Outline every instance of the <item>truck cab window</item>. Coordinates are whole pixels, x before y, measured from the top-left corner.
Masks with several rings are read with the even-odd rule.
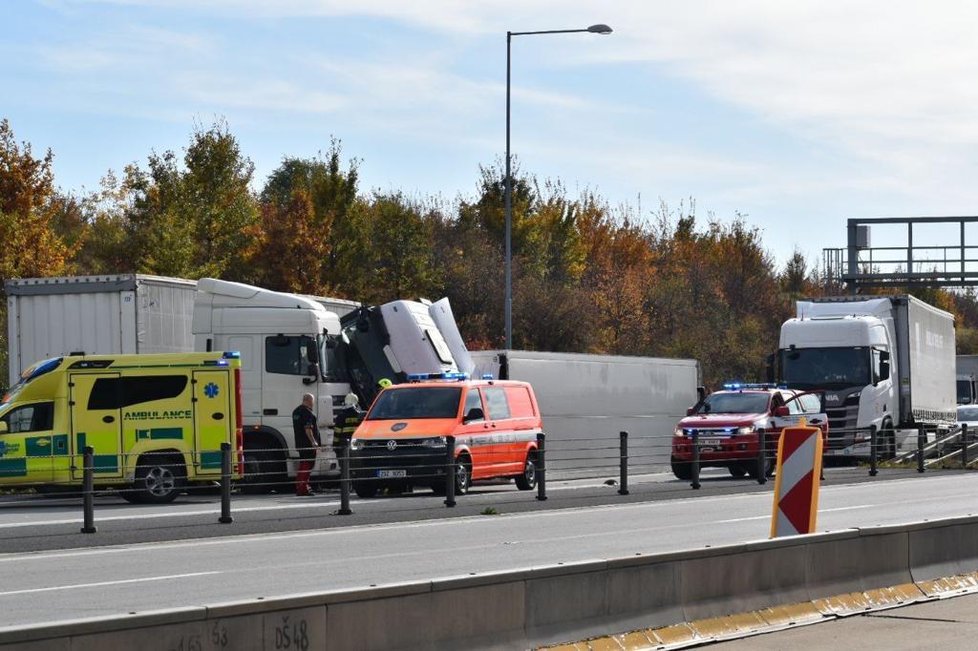
[[[37,432],[48,431],[53,428],[54,407],[52,402],[46,402],[27,405],[12,410],[5,415],[2,420],[7,423],[9,433]]]
[[[307,336],[292,336],[279,335],[265,338],[265,370],[269,373],[306,376],[316,375],[312,366],[317,356],[317,349],[315,340]]]

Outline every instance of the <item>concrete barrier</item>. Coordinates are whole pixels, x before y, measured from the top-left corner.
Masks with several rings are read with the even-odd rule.
[[[581,639],[617,631],[647,629],[694,621],[643,635],[663,641],[670,635],[709,639],[772,624],[786,626],[824,616],[838,616],[959,591],[978,591],[978,517],[791,537],[714,548],[551,566],[533,569],[270,599],[258,599],[118,617],[54,623],[35,627],[0,629],[0,647],[7,649],[70,651],[117,648],[201,651],[232,649],[365,649],[515,648]],[[750,616],[730,617],[752,611]]]

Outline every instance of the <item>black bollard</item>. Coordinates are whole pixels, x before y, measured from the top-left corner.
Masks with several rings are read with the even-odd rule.
[[[691,486],[694,490],[698,490],[701,486],[700,481],[700,461],[699,436],[697,430],[693,430],[691,438],[692,438],[692,452],[691,475]]]
[[[620,431],[620,480],[618,493],[621,495],[629,495],[628,484],[628,431]]]
[[[537,471],[538,482],[537,485],[538,493],[536,498],[539,502],[547,500],[546,487],[545,437],[545,434],[541,432],[537,436],[537,442],[538,446],[537,453],[537,458],[538,462]]]
[[[218,522],[224,524],[233,522],[230,505],[231,499],[231,484],[232,450],[231,444],[227,442],[221,442],[221,514]]]
[[[446,436],[446,456],[445,461],[446,499],[443,501],[446,507],[451,508],[456,506],[456,476],[457,472],[455,454],[455,436]]]
[[[870,465],[869,476],[877,476],[878,472],[878,438],[877,427],[874,425],[870,425]]]
[[[93,461],[94,451],[92,446],[85,446],[83,453],[83,526],[81,529],[81,533],[89,534],[96,533],[97,529],[94,525],[94,465]]]

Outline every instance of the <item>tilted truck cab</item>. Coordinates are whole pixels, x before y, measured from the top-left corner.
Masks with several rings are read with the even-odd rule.
[[[240,362],[237,353],[214,352],[146,355],[78,355],[47,359],[29,367],[0,403],[0,486],[35,486],[44,491],[77,489],[82,483],[84,468],[82,458],[85,447],[92,447],[95,486],[122,488],[121,495],[132,502],[162,503],[172,501],[188,484],[213,482],[221,477],[222,443],[230,443],[238,461],[242,438],[240,376]]]

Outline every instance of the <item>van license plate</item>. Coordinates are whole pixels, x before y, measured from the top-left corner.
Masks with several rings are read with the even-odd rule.
[[[715,447],[721,445],[721,439],[713,438],[706,438],[699,440],[701,446],[706,447]]]
[[[406,470],[402,469],[392,469],[390,470],[382,469],[377,471],[377,478],[402,478],[406,477]]]

